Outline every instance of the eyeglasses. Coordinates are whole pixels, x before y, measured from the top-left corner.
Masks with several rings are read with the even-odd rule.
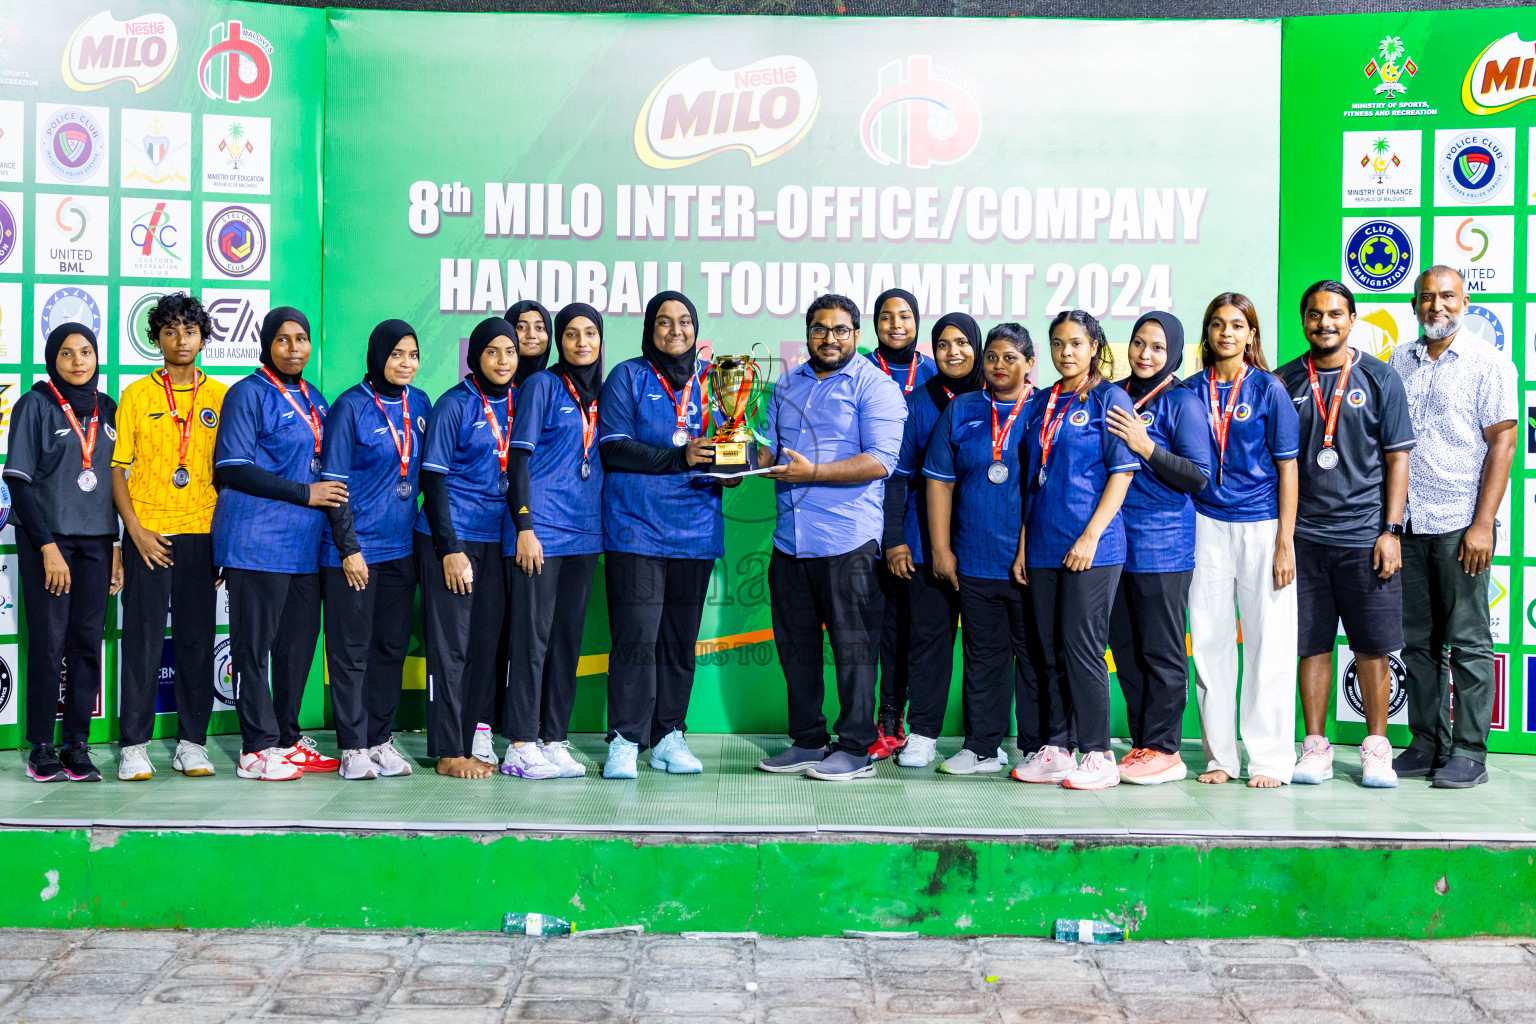
[[[815,325],[810,327],[808,332],[810,339],[819,341],[824,340],[830,335],[838,341],[845,341],[853,334],[853,328],[846,325],[839,325],[830,329],[823,325]]]

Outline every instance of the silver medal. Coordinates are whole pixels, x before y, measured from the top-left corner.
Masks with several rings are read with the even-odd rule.
[[[312,459],[310,463],[310,471],[312,475],[318,476],[321,472],[322,462],[321,457],[317,454]]]
[[[1000,462],[994,462],[988,467],[987,474],[988,480],[994,484],[1000,484],[1006,481],[1009,476],[1009,470],[1005,463]]]
[[[77,483],[80,489],[85,492],[90,492],[97,488],[98,480],[96,473],[91,469],[87,468],[82,470],[77,477]]]
[[[690,434],[686,429],[679,427],[672,435],[672,442],[675,447],[683,447],[690,441]]]
[[[1321,470],[1330,470],[1338,465],[1339,457],[1336,450],[1330,447],[1321,449],[1316,458],[1316,463]]]
[[[509,490],[509,479],[504,472],[498,479],[496,485],[498,494],[503,495],[507,494]]]
[[[580,463],[579,472],[579,476],[581,480],[585,481],[589,479],[591,475],[591,468],[589,460],[584,457]]]
[[[398,498],[403,501],[409,500],[412,495],[412,488],[409,480],[401,479],[397,484],[395,491]]]
[[[1038,474],[1037,481],[1040,487],[1046,486],[1047,474],[1046,469],[1042,467]]]
[[[185,466],[177,468],[173,474],[172,479],[173,486],[177,488],[184,488],[188,486],[190,482],[190,472]]]

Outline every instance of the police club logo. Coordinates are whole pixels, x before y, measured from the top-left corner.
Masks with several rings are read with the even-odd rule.
[[[1408,697],[1406,687],[1406,669],[1397,654],[1388,654],[1390,690],[1388,708],[1389,718],[1399,715],[1405,708]],[[1356,659],[1352,655],[1343,675],[1343,696],[1356,715],[1363,719],[1365,715],[1365,705],[1358,675]]]
[[[219,273],[232,278],[250,277],[262,266],[267,249],[267,232],[258,215],[247,207],[235,205],[220,209],[210,220],[206,235],[206,251],[210,260]]]
[[[1074,426],[1080,427],[1086,425],[1089,421],[1089,414],[1087,410],[1080,409],[1073,412],[1069,418],[1069,422]]]
[[[1351,278],[1363,288],[1375,291],[1388,291],[1400,285],[1408,276],[1413,262],[1414,246],[1406,230],[1391,220],[1372,220],[1360,225],[1351,235],[1346,246],[1346,264]]]
[[[103,130],[94,117],[85,111],[74,107],[65,107],[53,113],[44,123],[41,131],[43,159],[49,170],[58,180],[72,183],[83,182],[95,175],[102,163],[105,148]]]
[[[79,323],[91,328],[92,332],[100,337],[102,326],[102,316],[100,306],[92,295],[81,287],[68,286],[57,290],[44,301],[40,316],[41,333],[45,336],[64,323]]]
[[[9,487],[0,480],[0,530],[10,521],[12,505]],[[11,384],[0,385],[0,391],[7,390],[12,386]],[[4,708],[5,702],[0,699],[0,711]],[[3,658],[0,658],[0,664],[3,664]]]
[[[1437,173],[1442,187],[1458,200],[1467,203],[1484,203],[1492,199],[1502,191],[1509,172],[1511,156],[1503,142],[1492,133],[1481,131],[1469,131],[1455,136],[1442,148],[1437,165]]]

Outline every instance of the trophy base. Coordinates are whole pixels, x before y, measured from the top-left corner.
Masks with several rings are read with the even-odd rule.
[[[715,444],[715,454],[710,468],[717,472],[739,472],[757,468],[757,445],[755,441],[733,441],[716,439]]]

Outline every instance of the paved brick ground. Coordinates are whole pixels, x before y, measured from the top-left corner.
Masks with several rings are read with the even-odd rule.
[[[730,1021],[745,1024],[856,1024],[875,1021],[974,1020],[1011,1024],[1072,1022],[1382,1024],[1536,1021],[1536,943],[1531,940],[1422,942],[1290,941],[1143,942],[1089,948],[1034,939],[784,939],[744,936],[602,936],[539,940],[489,934],[314,931],[156,932],[0,931],[0,1021],[106,1021],[124,1024],[220,1024],[227,1021],[357,1021],[384,1024],[480,1024],[493,1021],[672,1022]]]

